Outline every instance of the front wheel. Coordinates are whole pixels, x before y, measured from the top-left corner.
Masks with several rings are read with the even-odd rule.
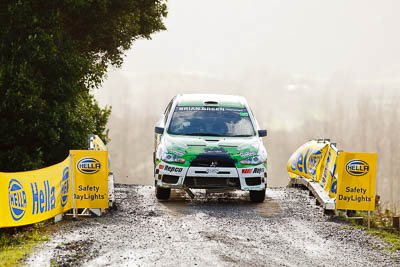
[[[168,200],[170,196],[171,190],[170,188],[163,188],[156,185],[155,189],[156,197],[157,199],[162,200]]]
[[[260,203],[264,201],[265,199],[265,188],[264,190],[258,191],[250,191],[250,200],[253,202],[258,202]]]

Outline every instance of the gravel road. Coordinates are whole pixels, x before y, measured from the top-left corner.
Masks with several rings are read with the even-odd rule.
[[[58,231],[51,236],[50,240],[40,245],[25,263],[32,266],[47,266],[51,265],[72,266],[80,265],[91,266],[228,266],[236,265],[245,266],[400,266],[400,252],[392,253],[382,248],[389,245],[367,234],[362,230],[349,227],[347,223],[339,219],[324,216],[321,208],[315,205],[315,200],[304,190],[288,188],[267,189],[265,202],[260,204],[249,202],[248,193],[240,192],[225,194],[207,194],[203,191],[197,191],[195,200],[191,200],[183,193],[173,191],[170,201],[159,202],[155,199],[153,186],[117,185],[116,194],[119,209],[104,217],[98,218],[81,218],[76,221],[60,222]]]

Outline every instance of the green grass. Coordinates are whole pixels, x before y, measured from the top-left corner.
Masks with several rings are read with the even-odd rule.
[[[384,241],[392,245],[392,246],[383,247],[382,249],[394,252],[400,251],[400,234],[398,230],[393,229],[393,221],[392,217],[396,215],[396,211],[384,209],[378,204],[375,211],[371,212],[370,217],[370,224],[371,230],[366,231],[366,233],[371,235]],[[363,217],[362,224],[350,218],[345,219],[351,223],[351,228],[366,229],[368,224],[368,212],[364,211],[353,211],[350,217]]]
[[[40,223],[32,226],[23,227],[8,229],[0,229],[0,266],[16,266],[21,265],[23,261],[32,251],[36,244],[48,240],[49,229],[44,223]]]
[[[368,232],[366,233],[374,236],[384,241],[393,245],[394,246],[387,247],[383,247],[383,249],[388,250],[394,252],[400,250],[400,237],[399,233],[390,233],[383,230],[376,229],[372,230],[366,231]]]

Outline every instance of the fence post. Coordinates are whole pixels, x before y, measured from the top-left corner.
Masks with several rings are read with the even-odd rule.
[[[399,231],[400,231],[400,216],[394,216],[393,219],[393,228],[394,228]]]
[[[76,207],[75,202],[74,185],[74,179],[73,168],[74,170],[73,165],[73,159],[72,161],[73,156],[70,152],[70,168],[71,176],[71,180],[72,186],[71,184],[72,190],[73,206],[73,218],[76,218]]]

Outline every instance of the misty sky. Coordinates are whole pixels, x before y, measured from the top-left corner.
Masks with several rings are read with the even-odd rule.
[[[123,67],[120,71],[140,73],[191,73],[221,77],[234,77],[239,73],[254,71],[261,68],[276,72],[325,79],[337,72],[348,72],[360,79],[395,79],[400,72],[400,17],[397,13],[400,9],[400,1],[337,0],[333,1],[309,0],[252,0],[248,1],[226,0],[168,0],[169,14],[165,23],[169,30],[153,35],[153,40],[141,40],[136,42],[128,53]]]
[[[168,0],[169,15],[165,22],[167,30],[153,35],[153,40],[138,40],[127,54],[122,69],[111,69],[102,89],[94,91],[101,105],[111,104],[113,108],[109,123],[111,141],[108,145],[118,182],[153,184],[152,173],[153,132],[155,123],[172,97],[178,93],[197,92],[202,93],[213,92],[245,95],[262,126],[269,130],[269,136],[265,140],[270,157],[271,186],[283,186],[287,183],[285,167],[288,158],[299,145],[312,138],[329,137],[342,144],[339,149],[361,150],[367,152],[377,152],[375,147],[354,147],[353,141],[361,140],[359,126],[365,125],[357,116],[357,105],[351,101],[358,100],[360,91],[365,87],[376,93],[368,95],[368,99],[377,100],[382,87],[393,91],[385,97],[399,101],[397,90],[400,84],[400,0],[290,0]],[[334,126],[328,134],[320,132],[331,124],[325,121],[338,103],[342,104],[348,100],[345,106],[338,105],[336,117],[346,130]],[[385,111],[381,109],[373,112],[375,121],[380,121]],[[305,123],[305,118],[313,118],[312,125]],[[397,117],[393,117],[394,122],[388,125],[397,125]],[[285,130],[290,138],[280,136]],[[383,178],[394,177],[384,172]],[[348,114],[355,114],[350,121]],[[379,187],[384,188],[387,184],[381,183]],[[369,145],[375,143],[362,140]],[[372,137],[375,131],[369,131]]]

